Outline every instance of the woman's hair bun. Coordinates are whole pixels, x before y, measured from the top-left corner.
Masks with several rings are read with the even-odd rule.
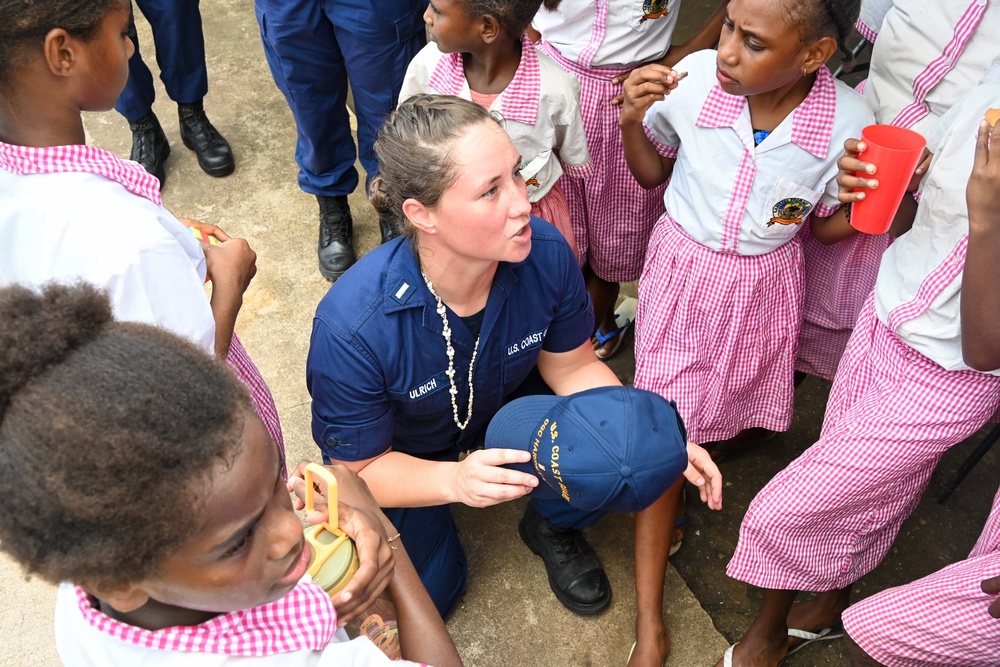
[[[112,319],[112,312],[107,295],[93,286],[82,283],[71,285],[49,283],[37,291],[18,284],[0,289],[0,421],[17,392],[29,382],[45,373],[48,368],[62,361],[75,350],[93,340]]]

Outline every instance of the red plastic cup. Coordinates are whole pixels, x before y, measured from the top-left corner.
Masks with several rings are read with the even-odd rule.
[[[870,125],[862,130],[861,137],[868,148],[859,155],[859,160],[876,165],[876,171],[874,175],[856,171],[857,176],[868,179],[875,178],[879,184],[875,190],[864,189],[865,198],[853,204],[850,223],[859,232],[871,234],[882,234],[887,232],[899,206],[926,144],[924,137],[909,129],[888,125]]]

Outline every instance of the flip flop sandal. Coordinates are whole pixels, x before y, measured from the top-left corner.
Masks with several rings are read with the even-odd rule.
[[[791,647],[787,652],[786,657],[791,655],[811,644],[817,642],[829,640],[838,639],[844,636],[844,632],[842,626],[832,626],[821,630],[816,633],[803,630],[791,628],[788,629],[788,637],[801,639],[801,642]]]
[[[609,360],[618,352],[624,337],[624,334],[633,323],[635,319],[637,300],[633,298],[627,298],[616,308],[615,317],[616,329],[606,334],[597,329],[594,337],[598,343],[595,352],[598,358],[602,360]],[[604,347],[609,341],[613,341],[610,348]],[[602,349],[606,351],[602,355]]]

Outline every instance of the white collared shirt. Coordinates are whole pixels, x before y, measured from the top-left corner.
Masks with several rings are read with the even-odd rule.
[[[205,255],[198,240],[171,213],[150,198],[159,200],[156,181],[134,162],[123,161],[107,151],[87,146],[29,148],[0,143],[0,285],[18,283],[36,287],[50,281],[71,282],[82,280],[109,291],[116,320],[141,322],[163,327],[213,353],[216,325],[204,287],[206,272]]]
[[[550,11],[543,7],[536,14],[532,25],[562,56],[585,67],[629,68],[663,57],[671,44],[671,39],[676,23],[681,0],[563,0],[556,10]]]
[[[920,201],[912,229],[894,242],[883,256],[875,289],[875,306],[879,319],[909,345],[947,370],[969,370],[962,357],[960,304],[962,279],[969,228],[966,186],[973,167],[978,127],[987,109],[1000,107],[1000,83],[993,82],[977,86],[930,130],[928,147],[935,155],[922,184]],[[1000,369],[990,373],[1000,376]]]
[[[572,177],[581,178],[589,176],[593,169],[588,151],[579,102],[580,88],[575,78],[563,70],[545,54],[538,51],[527,38],[523,36],[521,61],[513,78],[505,89],[493,102],[490,109],[502,118],[502,125],[522,157],[522,175],[528,185],[529,200],[534,203],[546,195],[564,172]],[[399,96],[400,102],[418,93],[449,94],[472,100],[470,89],[464,73],[463,59],[461,53],[442,53],[436,43],[431,42],[424,47],[409,64]]]
[[[716,82],[716,51],[707,49],[683,59],[676,68],[690,73],[666,99],[652,105],[644,120],[646,133],[661,155],[678,159],[664,197],[667,213],[691,238],[716,251],[744,255],[764,255],[792,239],[813,211],[827,217],[839,207],[836,176],[845,138],[856,136],[873,119],[862,97],[834,78],[825,67],[818,70],[815,85],[802,103],[759,145],[755,146],[747,98],[726,94]]]
[[[959,99],[980,82],[1000,78],[1000,48],[996,41],[1000,33],[1000,0],[865,0],[857,28],[874,42],[869,76],[864,88],[864,94],[875,115],[877,122],[908,127],[926,136],[931,126]]]

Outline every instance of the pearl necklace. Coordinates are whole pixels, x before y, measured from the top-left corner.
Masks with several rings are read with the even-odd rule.
[[[422,271],[422,276],[431,294],[435,299],[437,312],[442,319],[443,327],[442,333],[446,346],[446,353],[448,357],[448,367],[446,374],[449,379],[454,422],[460,430],[464,430],[470,422],[472,417],[474,389],[473,380],[474,367],[478,352],[480,337],[477,336],[469,367],[468,381],[469,387],[469,401],[467,413],[464,423],[459,419],[459,411],[457,401],[458,390],[454,377],[456,372],[454,366],[454,358],[455,352],[451,340],[451,330],[445,306],[441,298],[436,292],[429,278]]]

